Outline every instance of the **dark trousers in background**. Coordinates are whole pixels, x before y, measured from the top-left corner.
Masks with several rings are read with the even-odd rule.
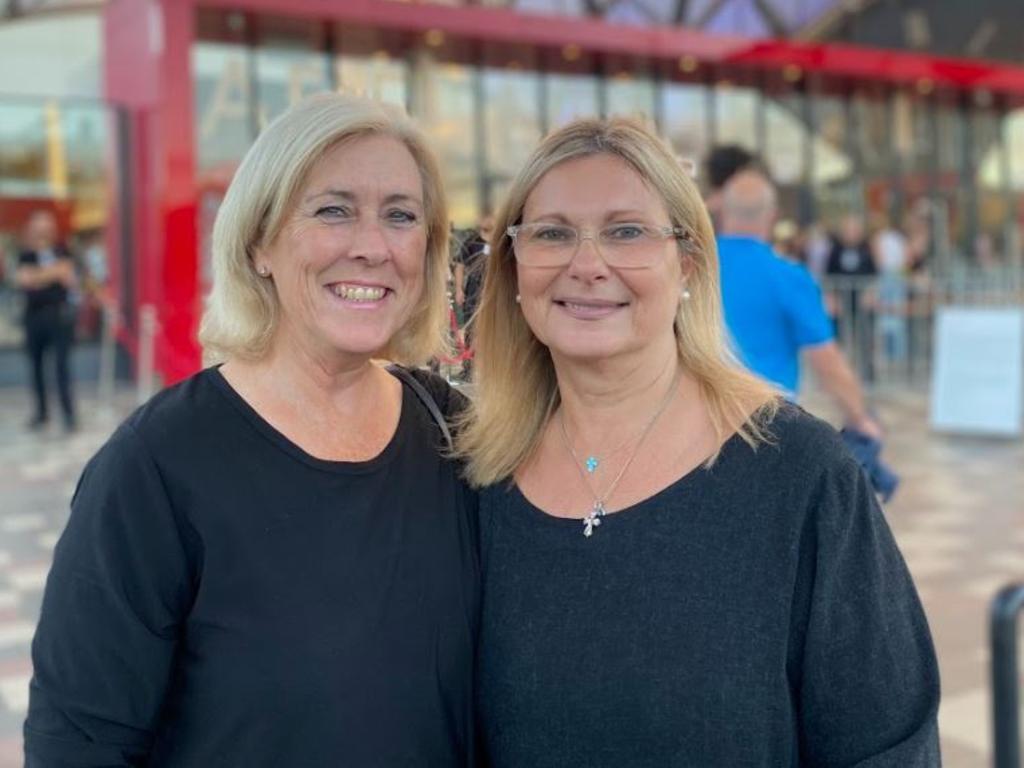
[[[70,379],[69,360],[73,334],[73,321],[71,308],[66,306],[48,307],[28,313],[25,318],[25,329],[26,349],[30,361],[35,403],[34,423],[42,423],[48,419],[45,366],[48,350],[52,350],[55,363],[57,386],[65,425],[74,426],[75,418]]]

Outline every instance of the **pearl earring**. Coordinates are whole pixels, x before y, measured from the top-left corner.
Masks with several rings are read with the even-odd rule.
[[[518,292],[515,296],[515,301],[518,305],[521,301],[521,296]]]
[[[687,301],[691,300],[691,294],[689,290],[684,288],[682,291],[681,296],[682,300]]]
[[[269,269],[264,265],[260,265],[257,269],[257,273],[262,277],[266,278],[269,274]]]

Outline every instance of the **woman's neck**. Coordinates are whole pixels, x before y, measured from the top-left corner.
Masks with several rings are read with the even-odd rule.
[[[237,372],[252,380],[264,394],[280,401],[298,402],[308,406],[340,406],[345,411],[345,402],[362,400],[361,392],[373,387],[377,370],[368,357],[354,357],[317,355],[299,345],[282,342],[273,343],[267,355],[257,361],[233,362],[229,364]]]
[[[604,361],[596,365],[580,365],[559,361],[555,365],[561,401],[559,418],[563,418],[568,431],[583,445],[607,444],[620,441],[624,435],[641,430],[665,402],[676,396],[669,389],[680,390],[679,361],[674,349],[655,363],[645,360],[614,362]]]
[[[368,357],[322,356],[311,355],[299,345],[274,344],[268,354],[258,361],[235,360],[225,364],[221,371],[228,383],[272,426],[307,452],[319,458],[333,460],[365,460],[378,454],[395,433],[401,411],[402,385]]]

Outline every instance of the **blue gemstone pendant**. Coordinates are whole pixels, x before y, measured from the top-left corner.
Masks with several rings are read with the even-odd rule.
[[[585,463],[586,470],[591,474],[595,472],[599,465],[599,460],[594,456],[588,456],[588,457]]]

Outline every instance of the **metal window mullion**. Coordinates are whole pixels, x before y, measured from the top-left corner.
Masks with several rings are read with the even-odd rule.
[[[486,151],[487,128],[485,111],[486,107],[486,95],[484,81],[483,57],[478,50],[477,63],[471,66],[471,71],[473,110],[473,119],[476,167],[477,171],[477,192],[478,214],[491,210],[491,180]]]

